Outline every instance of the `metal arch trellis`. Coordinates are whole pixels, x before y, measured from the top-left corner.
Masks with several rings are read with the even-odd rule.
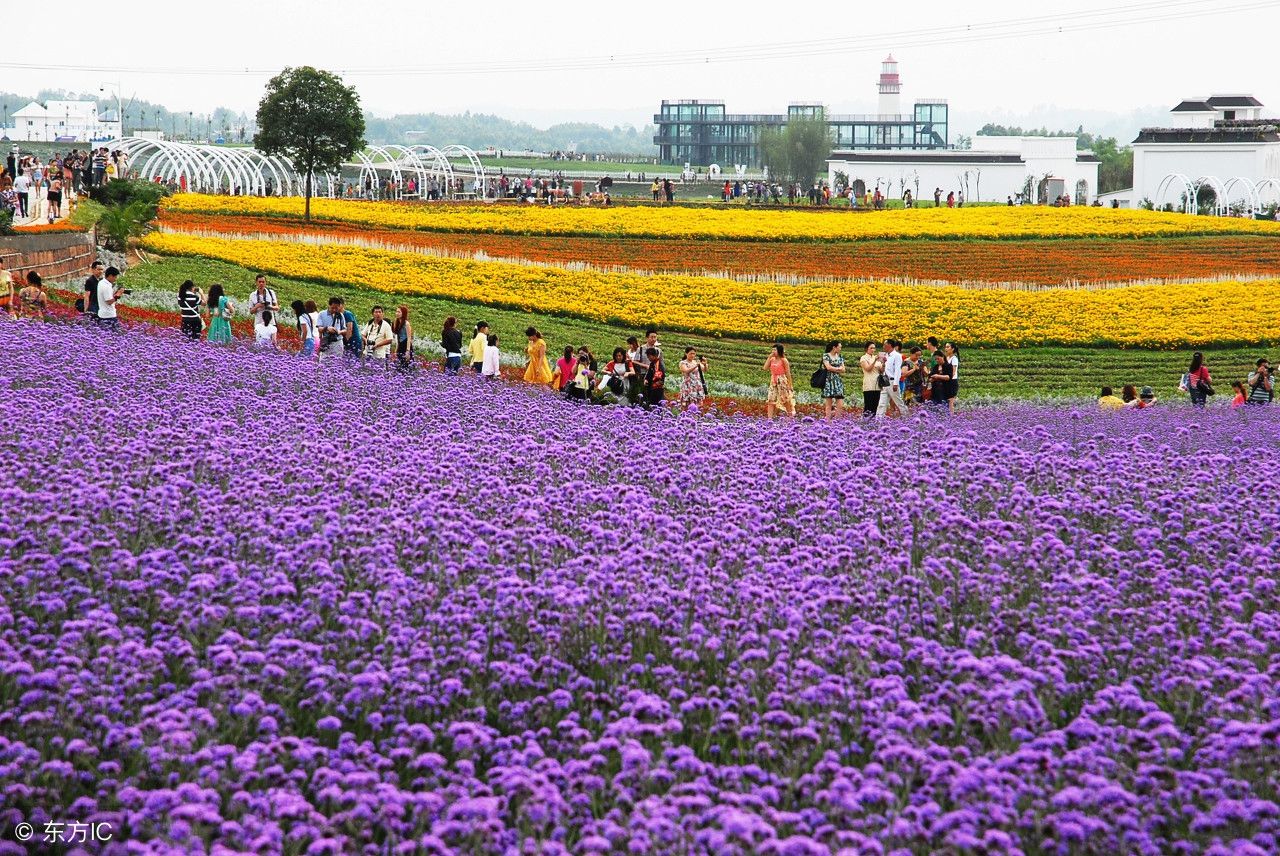
[[[1196,210],[1198,210],[1198,195],[1200,190],[1205,187],[1209,187],[1214,190],[1215,197],[1213,205],[1213,215],[1220,216],[1227,214],[1226,191],[1220,179],[1215,176],[1200,176],[1193,184],[1197,197]]]
[[[474,185],[477,195],[483,197],[487,195],[488,185],[486,172],[476,153],[471,148],[457,144],[446,146],[441,152],[447,158],[453,152],[469,161],[474,175]]]
[[[1275,195],[1276,200],[1276,204],[1280,204],[1280,179],[1273,177],[1269,177],[1258,180],[1255,184],[1255,189],[1259,202],[1260,209],[1265,204],[1270,203],[1263,203],[1264,195],[1268,190]]]
[[[1154,203],[1158,209],[1163,206],[1166,193],[1176,184],[1183,192],[1182,208],[1184,213],[1190,214],[1195,213],[1195,201],[1196,189],[1193,183],[1184,173],[1170,173],[1163,178],[1157,189]]]
[[[1241,187],[1245,191],[1244,198],[1248,205],[1248,213],[1252,214],[1261,208],[1257,186],[1253,180],[1238,175],[1226,181],[1224,185],[1224,196],[1223,201],[1228,211],[1230,211],[1231,197],[1234,188]]]
[[[300,195],[303,191],[303,179],[287,158],[267,155],[254,149],[192,144],[133,137],[127,137],[107,142],[108,147],[120,149],[134,165],[139,175],[148,180],[160,179],[165,182],[180,182],[185,178],[187,190],[263,195]],[[335,176],[327,174],[313,177],[313,192],[322,192],[321,187],[326,184],[330,197],[335,193]]]
[[[454,175],[451,163],[441,150],[431,145],[420,144],[409,147],[415,154],[419,151],[431,157],[433,165],[431,172],[433,177],[438,175],[447,194],[453,183]]]

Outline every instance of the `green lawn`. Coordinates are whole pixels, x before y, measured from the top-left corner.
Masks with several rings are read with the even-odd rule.
[[[988,398],[1094,397],[1103,383],[1118,388],[1123,384],[1150,385],[1164,400],[1176,397],[1175,385],[1189,362],[1190,352],[1078,348],[1049,347],[1010,349],[965,349],[961,354],[962,397]],[[581,320],[492,308],[461,302],[410,295],[388,295],[354,287],[343,287],[272,277],[272,285],[278,290],[282,307],[295,298],[316,300],[319,305],[331,294],[341,295],[359,318],[365,319],[376,302],[390,307],[402,302],[410,306],[416,334],[439,331],[445,316],[454,315],[468,332],[477,319],[486,319],[500,338],[502,350],[516,352],[525,346],[524,330],[531,325],[540,329],[554,354],[567,345],[588,344],[598,356],[605,356],[631,336],[645,332]],[[660,340],[669,356],[691,345],[709,358],[708,380],[762,387],[765,381],[762,365],[770,347],[768,342],[660,332]],[[252,288],[254,272],[219,261],[183,258],[161,258],[154,263],[135,266],[128,271],[123,280],[134,288],[176,289],[188,277],[207,290],[210,282],[222,282],[233,298],[244,299]],[[1218,348],[1205,353],[1221,394],[1229,392],[1230,379],[1243,379],[1258,356],[1280,357],[1276,348]],[[808,376],[820,361],[820,345],[787,345],[799,387],[807,389]],[[853,362],[861,352],[860,342],[845,347],[846,361]]]

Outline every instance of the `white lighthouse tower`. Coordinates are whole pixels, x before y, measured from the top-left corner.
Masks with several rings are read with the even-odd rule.
[[[897,62],[891,54],[883,61],[878,84],[879,97],[878,112],[882,117],[900,115],[900,98],[901,86]]]

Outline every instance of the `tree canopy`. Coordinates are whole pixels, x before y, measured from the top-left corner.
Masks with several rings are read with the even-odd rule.
[[[832,150],[830,131],[825,118],[805,118],[792,119],[781,129],[765,128],[761,131],[758,142],[761,162],[768,167],[770,176],[775,180],[782,180],[809,185],[823,168]]]
[[[286,69],[269,81],[256,115],[257,131],[254,136],[254,147],[267,154],[286,156],[305,179],[305,216],[309,220],[313,173],[336,173],[343,163],[364,147],[365,122],[355,88],[345,85],[338,75],[306,66]]]

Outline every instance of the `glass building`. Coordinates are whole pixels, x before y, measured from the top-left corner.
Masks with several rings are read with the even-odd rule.
[[[653,117],[658,130],[654,138],[662,164],[706,166],[715,163],[726,169],[733,165],[761,166],[757,140],[763,128],[783,128],[790,119],[825,117],[830,130],[833,149],[854,150],[910,149],[917,150],[947,149],[948,145],[948,108],[945,99],[917,100],[911,115],[885,114],[851,115],[829,114],[821,104],[791,104],[786,114],[726,114],[724,102],[691,100],[663,101],[660,112]]]

